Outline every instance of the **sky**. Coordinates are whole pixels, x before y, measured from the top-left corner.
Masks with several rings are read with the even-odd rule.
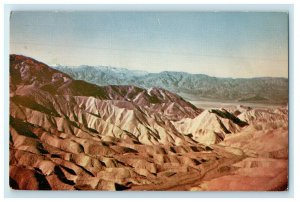
[[[169,71],[176,71],[205,74],[218,77],[248,78],[253,77],[288,77],[288,13],[274,12],[127,12],[54,12],[20,11],[11,13],[10,20],[10,53],[28,56],[50,65],[57,64],[72,66],[87,65],[102,65],[154,72]]]

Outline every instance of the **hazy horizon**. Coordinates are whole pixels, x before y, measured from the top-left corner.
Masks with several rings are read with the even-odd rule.
[[[277,77],[268,76],[250,77],[233,77],[215,76],[211,75],[202,73],[195,73],[183,71],[179,71],[165,70],[155,72],[139,69],[135,69],[124,67],[119,67],[107,65],[88,65],[84,64],[75,66],[71,66],[60,64],[46,64],[51,67],[59,66],[65,68],[74,68],[89,67],[93,67],[97,68],[106,67],[111,68],[124,69],[132,71],[139,71],[147,73],[157,73],[168,72],[181,73],[185,73],[194,75],[199,74],[206,75],[211,77],[224,78],[242,79],[261,78],[265,78],[263,77],[270,78],[283,78],[288,79],[288,77],[279,76]]]
[[[58,64],[66,66],[78,66],[82,65],[97,66],[107,66],[158,73],[164,71],[185,72],[195,74],[204,74],[217,77],[247,78],[260,77],[279,77],[288,78],[288,14],[272,12],[12,12],[11,17],[10,40],[10,54],[21,54],[33,58],[49,65]]]

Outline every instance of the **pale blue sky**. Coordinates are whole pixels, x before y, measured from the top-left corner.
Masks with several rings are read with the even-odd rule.
[[[288,73],[288,14],[272,12],[151,12],[15,12],[11,14],[10,44],[10,53],[21,54],[32,57],[48,64],[79,65],[108,65],[118,67],[125,67],[129,69],[138,69],[152,72],[169,71],[184,71],[192,73],[200,73],[222,77],[251,77],[264,76],[287,77]]]

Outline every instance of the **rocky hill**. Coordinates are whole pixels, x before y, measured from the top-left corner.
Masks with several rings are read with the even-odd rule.
[[[287,136],[288,120],[287,108],[278,108],[265,110],[239,106],[233,108],[204,110],[196,107],[179,96],[165,89],[154,87],[146,89],[132,85],[118,85],[98,86],[82,80],[76,80],[67,74],[28,57],[17,55],[10,55],[10,137],[9,143],[10,155],[10,186],[14,189],[36,190],[41,189],[64,190],[224,190],[284,190],[287,185],[287,156],[288,140]],[[229,175],[235,181],[229,186],[221,183],[224,177],[228,181]],[[246,184],[241,181],[246,176],[251,183]]]

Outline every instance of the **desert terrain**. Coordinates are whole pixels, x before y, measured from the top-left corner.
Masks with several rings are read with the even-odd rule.
[[[31,58],[19,55],[10,55],[10,109],[9,174],[11,188],[25,190],[95,190],[128,191],[147,190],[161,191],[165,190],[184,191],[279,191],[287,189],[288,179],[288,103],[266,103],[207,101],[188,101],[175,93],[160,87],[145,88],[133,85],[98,85],[82,80],[77,80],[63,72]],[[269,100],[276,99],[271,94],[266,96]]]

